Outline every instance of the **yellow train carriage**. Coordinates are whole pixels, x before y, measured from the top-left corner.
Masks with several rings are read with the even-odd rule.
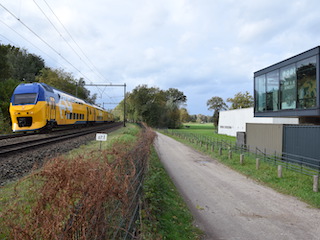
[[[86,124],[87,122],[87,110],[86,103],[82,100],[62,92],[57,92],[59,90],[54,90],[56,91],[59,97],[59,101],[56,106],[56,114],[55,121],[57,125],[67,125],[82,124]]]
[[[41,86],[37,84],[20,84],[15,90],[11,98],[9,111],[11,116],[12,128],[13,132],[22,131],[32,131],[36,130],[41,129],[47,126],[51,119],[54,118],[55,111],[54,111],[56,99],[52,96],[45,94],[46,90]]]
[[[89,104],[82,100],[43,83],[30,83],[26,84],[20,84],[15,90],[12,96],[10,104],[10,112],[13,132],[24,131],[34,131],[46,128],[52,128],[57,126],[82,124],[83,125],[113,121],[113,117],[110,117],[109,113],[100,107]]]
[[[21,105],[15,106],[11,104],[10,105],[10,113],[12,124],[12,128],[13,132],[22,131],[28,131],[38,129],[40,129],[46,126],[48,117],[47,112],[47,102],[43,101],[39,102],[35,105]]]

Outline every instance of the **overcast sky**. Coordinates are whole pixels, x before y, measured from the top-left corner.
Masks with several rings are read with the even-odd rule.
[[[83,77],[87,83],[100,83],[127,84],[127,92],[142,84],[162,89],[177,88],[187,96],[187,108],[190,114],[199,114],[212,115],[212,111],[207,110],[206,101],[214,96],[220,96],[225,100],[239,92],[249,91],[253,95],[253,72],[320,45],[320,7],[319,0],[160,0],[0,0],[0,43],[13,45],[27,49],[29,53],[40,55],[49,67],[60,68],[72,73],[77,78]],[[93,93],[98,93],[97,103],[104,103],[108,109],[116,106],[108,103],[117,103],[123,99],[123,88],[87,87]]]

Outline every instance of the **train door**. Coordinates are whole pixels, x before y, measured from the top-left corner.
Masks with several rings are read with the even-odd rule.
[[[86,107],[86,123],[88,124],[90,120],[89,117],[89,109],[90,108]]]
[[[56,119],[56,106],[55,99],[52,97],[50,97],[49,106],[49,117],[50,121],[54,122]]]

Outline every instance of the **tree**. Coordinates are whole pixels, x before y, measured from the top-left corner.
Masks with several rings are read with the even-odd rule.
[[[167,98],[168,101],[172,101],[177,107],[179,107],[187,101],[187,97],[182,92],[177,89],[173,88],[169,88],[166,92]]]
[[[90,91],[85,88],[85,82],[82,77],[78,80],[73,77],[71,73],[68,73],[61,69],[57,69],[53,70],[49,68],[45,68],[40,71],[40,75],[36,77],[37,82],[42,82],[54,87],[60,90],[68,93],[78,97],[89,102],[89,103],[94,104],[97,96],[95,93],[91,98],[90,95]]]
[[[199,114],[198,113],[196,122],[199,123],[207,123],[208,121],[208,116],[201,114]]]
[[[253,107],[254,101],[253,97],[252,97],[248,91],[247,91],[244,93],[238,92],[240,93],[235,94],[234,98],[228,98],[227,101],[228,102],[232,103],[231,108],[231,109],[235,109],[246,108]]]
[[[159,88],[153,87],[150,88],[146,85],[138,85],[131,93],[127,94],[126,103],[126,107],[127,117],[129,121],[144,121],[149,125],[155,127],[159,127],[176,128],[180,127],[181,123],[181,116],[180,107],[186,100],[186,96],[180,91],[176,89],[172,88],[166,91],[160,90]],[[120,103],[117,109],[119,113],[121,108],[123,108],[123,103]]]
[[[9,117],[9,112],[10,100],[12,95],[15,88],[15,87],[21,82],[16,80],[10,79],[4,81],[0,81],[0,112],[2,112],[3,121],[5,121],[9,122],[10,116]]]
[[[183,123],[190,121],[190,116],[186,108],[181,108],[180,111],[180,121]]]
[[[10,67],[8,63],[7,55],[9,51],[9,47],[4,45],[1,45],[0,43],[0,81],[3,81],[9,78],[10,76]]]
[[[33,54],[28,53],[27,50],[14,47],[9,45],[9,50],[7,55],[8,61],[10,67],[11,77],[16,80],[30,82],[34,82],[36,77],[45,66],[44,61],[42,58]]]
[[[228,107],[221,97],[216,96],[214,97],[213,97],[207,101],[208,110],[214,110],[213,119],[213,121],[216,128],[218,126],[219,116],[219,112],[222,110],[227,110],[228,108]]]

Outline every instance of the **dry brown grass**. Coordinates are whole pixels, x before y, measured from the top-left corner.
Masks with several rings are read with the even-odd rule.
[[[124,147],[123,143],[115,143],[111,149],[99,152],[95,151],[70,159],[59,157],[51,160],[39,171],[30,176],[33,180],[34,186],[30,188],[29,193],[35,197],[30,206],[30,210],[21,211],[27,207],[15,206],[3,214],[6,218],[6,224],[10,229],[10,239],[109,239],[114,233],[116,229],[124,228],[123,224],[119,227],[119,222],[130,219],[131,207],[138,183],[135,179],[137,178],[137,172],[146,167],[151,145],[156,134],[147,128],[139,137],[137,142],[128,144]]]

